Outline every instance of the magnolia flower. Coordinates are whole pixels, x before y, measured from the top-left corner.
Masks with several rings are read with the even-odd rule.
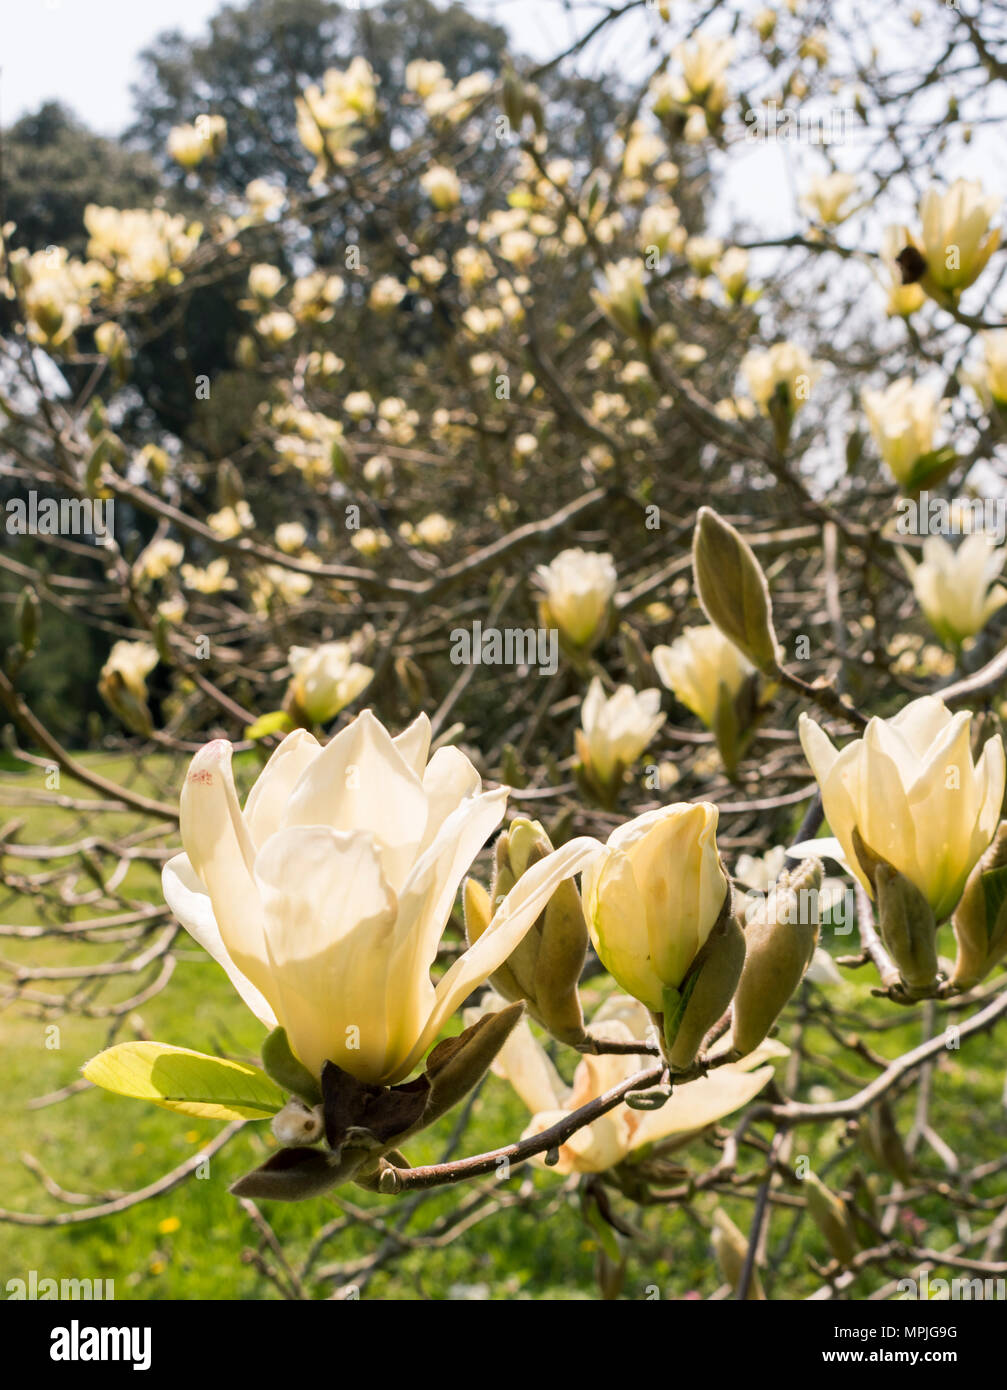
[[[575,548],[562,551],[548,566],[539,565],[536,569],[536,577],[544,592],[542,605],[544,625],[557,627],[568,642],[575,648],[587,649],[602,635],[617,582],[616,569],[611,555]]]
[[[723,111],[728,99],[726,84],[724,78],[734,53],[734,40],[700,34],[690,43],[679,44],[672,53],[681,70],[681,76],[674,79],[673,94],[676,100],[685,105],[695,104],[714,114]]]
[[[663,723],[665,716],[660,710],[660,691],[652,689],[637,693],[628,685],[620,685],[612,697],[606,699],[600,678],[596,676],[592,680],[582,708],[582,728],[576,732],[577,750],[582,762],[601,786],[605,786],[621,776],[621,771],[632,765],[649,744]]]
[[[915,247],[926,263],[919,278],[927,291],[956,295],[976,280],[1000,242],[1001,229],[990,229],[990,223],[1001,205],[998,196],[985,197],[980,182],[958,179],[944,194],[936,187],[928,188],[918,208],[922,229],[919,237],[911,237],[909,244]]]
[[[1005,781],[1004,747],[998,734],[987,741],[977,763],[973,763],[970,747],[971,712],[963,711],[952,716],[938,697],[926,696],[909,703],[892,719],[871,718],[863,736],[838,752],[820,726],[802,713],[799,724],[802,747],[820,788],[825,815],[852,872],[870,894],[873,889],[853,847],[854,827],[869,850],[889,863],[922,891],[939,921],[948,916],[960,898],[968,874],[989,843],[999,821]]]
[[[457,175],[453,169],[445,165],[433,164],[420,178],[421,187],[436,209],[443,211],[451,210],[459,203],[461,195],[461,186]]]
[[[275,529],[274,536],[275,542],[278,548],[285,553],[295,553],[305,546],[307,539],[307,531],[301,522],[279,523]]]
[[[155,647],[145,642],[120,640],[115,643],[100,673],[102,678],[116,675],[137,699],[145,700],[147,695],[146,678],[158,663],[158,654]]]
[[[197,125],[184,124],[175,126],[169,130],[166,145],[168,155],[185,169],[190,170],[199,165],[210,152],[208,144]]]
[[[687,239],[686,229],[681,224],[679,210],[671,203],[663,205],[654,204],[647,207],[641,215],[639,227],[639,242],[641,249],[645,252],[651,247],[655,247],[659,255],[663,255],[670,250],[678,253],[683,249]]]
[[[706,803],[676,803],[641,815],[616,829],[583,876],[582,894],[585,912],[594,947],[607,970],[623,988],[657,1014],[664,1010],[665,988],[677,989],[717,921],[730,888],[716,846],[717,806]]]
[[[430,721],[423,714],[394,740],[370,711],[364,711],[323,748],[309,733],[298,729],[280,742],[241,809],[233,782],[230,743],[217,739],[196,753],[180,796],[183,850],[163,870],[164,895],[180,922],[225,970],[242,998],[266,1027],[283,1026],[295,1055],[317,1077],[328,1060],[365,1082],[392,1084],[409,1075],[466,996],[500,966],[541,913],[559,882],[580,870],[599,846],[589,838],[575,839],[529,869],[500,905],[480,939],[432,984],[430,971],[460,883],[480,848],[503,817],[507,788],[483,792],[476,769],[458,749],[444,746],[429,759]]]
[[[147,702],[148,695],[146,679],[159,660],[157,649],[148,643],[120,640],[115,643],[99,675],[98,691],[107,704],[131,730],[147,737],[152,731],[152,721]]]
[[[738,303],[743,297],[748,281],[748,271],[749,259],[748,252],[739,247],[730,247],[721,256],[715,268],[717,278],[729,299]]]
[[[626,258],[604,266],[602,288],[591,290],[591,296],[596,306],[620,332],[636,339],[650,323],[651,319],[644,278],[643,262]]]
[[[353,645],[346,641],[333,641],[314,648],[292,647],[287,656],[293,674],[290,690],[291,699],[311,723],[327,723],[366,688],[374,674],[373,669],[353,660]]]
[[[1004,548],[997,549],[984,534],[975,533],[966,537],[956,551],[941,536],[929,536],[923,542],[923,561],[917,565],[900,550],[899,554],[910,575],[917,599],[930,625],[943,641],[956,647],[980,631],[989,619],[1007,600],[1007,589],[995,581],[1003,569],[1005,554]]]
[[[987,406],[992,403],[1002,407],[1007,406],[1007,329],[983,332],[980,336],[983,352],[982,365],[968,375],[968,380]]]
[[[714,1069],[707,1076],[678,1087],[660,1109],[640,1112],[622,1103],[566,1139],[558,1148],[559,1158],[550,1169],[561,1174],[604,1172],[652,1145],[661,1144],[665,1150],[682,1145],[700,1131],[748,1103],[772,1077],[773,1067],[758,1065],[787,1051],[779,1043],[768,1042],[739,1062]],[[524,1020],[511,1033],[491,1065],[494,1072],[510,1083],[533,1117],[521,1138],[534,1137],[645,1068],[653,1060],[647,1055],[606,1054],[583,1057],[575,1071],[572,1086],[567,1086]],[[598,1039],[622,1043],[643,1039],[652,1028],[645,1008],[633,999],[617,995],[610,997],[596,1016],[590,1033]],[[466,1023],[502,1007],[504,1001],[491,995],[477,1010],[466,1011]],[[537,1155],[538,1163],[545,1165],[544,1155]]]
[[[752,350],[742,361],[741,368],[750,394],[764,414],[771,414],[771,404],[782,396],[786,410],[793,415],[808,398],[812,387],[821,370],[803,349],[789,342],[781,342],[764,351]]]
[[[746,680],[755,669],[741,651],[713,624],[686,629],[671,645],[662,645],[653,649],[652,658],[657,674],[664,685],[710,729],[715,725],[721,686],[726,687],[727,696],[733,700]]]
[[[889,316],[908,317],[922,306],[926,298],[925,292],[919,283],[911,279],[907,282],[904,268],[900,257],[909,243],[909,235],[906,229],[900,226],[887,226],[883,234],[880,252],[881,259],[888,272],[888,299],[886,311]]]
[[[279,268],[269,263],[257,263],[250,268],[248,280],[249,289],[252,294],[264,300],[272,299],[283,286],[285,278]]]
[[[133,564],[133,575],[139,581],[153,581],[161,579],[181,565],[185,554],[183,545],[169,538],[162,537],[151,541]]]
[[[851,210],[846,205],[857,191],[857,180],[853,175],[842,172],[834,172],[828,175],[812,178],[801,198],[801,204],[805,211],[824,225],[838,225],[850,215]]]
[[[710,274],[723,253],[723,244],[718,238],[702,235],[690,236],[685,244],[684,253],[691,268],[697,275],[705,276]]]
[[[870,430],[882,457],[899,483],[904,486],[911,485],[916,464],[934,451],[937,428],[948,403],[944,401],[938,402],[935,392],[924,383],[915,383],[909,377],[897,379],[882,391],[864,391],[862,399]]]

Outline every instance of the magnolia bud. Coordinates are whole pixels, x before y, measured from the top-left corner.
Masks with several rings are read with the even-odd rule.
[[[850,1265],[858,1249],[858,1241],[849,1210],[845,1202],[828,1188],[814,1173],[808,1173],[804,1180],[808,1212],[827,1242],[832,1253],[841,1264]]]
[[[538,920],[491,979],[498,992],[510,1001],[526,1001],[530,1013],[557,1039],[574,1045],[584,1038],[583,1018],[577,986],[586,955],[588,935],[580,898],[572,878],[561,882]],[[528,868],[554,851],[548,836],[540,823],[517,817],[497,840],[492,890],[490,896],[471,879],[466,882],[463,897],[466,930],[470,944],[475,942],[487,926],[494,908]]]
[[[818,892],[822,879],[822,864],[812,858],[790,872],[783,872],[773,890],[748,922],[745,931],[746,954],[744,968],[734,1001],[732,1030],[734,1047],[740,1056],[747,1055],[762,1042],[800,983],[810,963],[816,944],[820,917]]]
[[[907,878],[884,862],[876,867],[873,881],[877,897],[878,923],[882,940],[898,969],[903,982],[910,991],[928,991],[936,980],[938,971],[936,925],[933,912],[921,891]]]
[[[718,1208],[714,1213],[714,1228],[712,1234],[712,1243],[715,1255],[724,1278],[737,1293],[739,1289],[747,1256],[748,1240],[722,1209]],[[766,1298],[757,1273],[753,1267],[747,1293],[747,1301],[761,1301]]]
[[[736,530],[706,506],[699,509],[693,544],[693,565],[696,585],[701,604],[711,621],[766,675],[778,671],[778,644],[772,621],[772,606],[765,576],[750,547]]]
[[[15,610],[15,623],[21,647],[26,655],[30,654],[36,646],[38,632],[39,610],[39,603],[37,595],[31,586],[26,586],[19,595]]]
[[[677,992],[669,986],[665,992],[668,1007],[664,1015],[665,1054],[672,1071],[687,1069],[694,1060],[705,1036],[726,1011],[736,990],[745,960],[746,943],[745,936],[731,910],[731,895],[729,890],[717,922]]]
[[[952,982],[958,989],[965,990],[980,982],[1007,953],[1007,821],[999,827],[990,846],[974,868],[968,880],[961,900],[952,918],[952,925],[957,942],[957,955]]]

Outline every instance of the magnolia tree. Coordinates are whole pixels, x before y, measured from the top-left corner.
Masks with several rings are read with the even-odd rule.
[[[458,1194],[411,1239],[413,1249],[464,1239],[473,1220],[573,1203],[591,1231],[602,1297],[651,1297],[623,1279],[700,1229],[714,1251],[702,1297],[889,1297],[924,1270],[984,1279],[1005,1273],[1004,1161],[973,1128],[965,1148],[941,1129],[980,1105],[980,1067],[1003,1067],[1007,890],[1002,704],[1007,363],[999,166],[971,176],[1001,132],[1007,32],[993,6],[758,5],[678,2],[608,8],[548,62],[494,53],[487,68],[431,50],[379,69],[362,20],[355,50],[289,86],[293,151],[277,139],[275,169],[239,186],[241,158],[271,161],[251,90],[222,113],[180,105],[161,160],[165,193],[146,207],[86,206],[79,252],[3,234],[2,449],[8,642],[0,677],[15,798],[86,815],[88,830],[40,844],[4,829],[4,884],[33,900],[34,923],[12,927],[5,994],[31,1017],[105,1019],[108,1047],[67,1061],[63,1099],[94,1086],[225,1125],[209,1154],[247,1123],[272,1130],[264,1161],[232,1184],[236,1242],[254,1218],[260,1267],[284,1294],[359,1291],[395,1253],[400,1206],[435,1188]],[[259,1055],[208,1055],[142,1034],[135,1009],[171,983],[173,959],[193,937],[262,1025]],[[70,663],[97,642],[103,663],[58,710],[46,698],[47,649]],[[123,1211],[189,1177],[191,1160],[133,1193],[53,1216],[63,1225]],[[317,1238],[302,1269],[283,1253],[282,1202],[308,1203]],[[508,1085],[528,1110],[527,1127],[487,1146],[482,1115]],[[316,1275],[319,1251],[366,1217],[372,1254]],[[445,1120],[440,1161],[417,1163],[414,1137]],[[770,155],[791,205],[759,197]],[[133,771],[113,780],[89,754],[103,747]],[[135,866],[159,868],[163,891],[134,889]]]

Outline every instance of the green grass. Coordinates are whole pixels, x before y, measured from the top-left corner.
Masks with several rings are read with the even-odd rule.
[[[28,1152],[63,1188],[98,1200],[150,1184],[210,1141],[221,1127],[87,1088],[56,1104],[31,1109],[30,1101],[73,1084],[83,1063],[109,1041],[109,1022],[77,1015],[33,1017],[22,1003],[0,1011],[5,1084],[0,1120],[0,1207],[52,1216],[77,1210],[53,1198],[19,1157]],[[179,1188],[114,1216],[54,1229],[4,1224],[0,1238],[0,1287],[37,1269],[40,1277],[114,1279],[116,1296],[149,1299],[269,1299],[280,1294],[243,1253],[258,1246],[258,1233],[227,1185],[267,1156],[273,1142],[266,1125],[249,1123],[211,1163],[208,1178],[189,1178]],[[390,1299],[595,1299],[596,1238],[558,1175],[526,1167],[498,1187],[514,1204],[471,1225],[458,1240],[431,1248],[403,1249],[382,1264],[363,1296]],[[119,1037],[145,1036],[210,1052],[256,1057],[263,1034],[218,967],[185,937],[176,942],[177,968],[166,988],[132,1014]],[[968,1164],[1000,1156],[1007,1136],[1001,1097],[1005,1060],[1002,1039],[995,1034],[938,1060],[933,1111],[935,1128]],[[644,1232],[630,1247],[623,1296],[643,1299],[654,1285],[664,1298],[710,1293],[719,1281],[697,1211],[708,1218],[716,1199],[704,1195],[693,1210],[638,1209],[616,1194],[614,1207]],[[353,1186],[313,1202],[264,1207],[293,1265],[303,1259],[320,1228],[351,1208],[392,1223],[405,1242],[427,1231],[476,1191],[471,1185],[404,1199],[376,1196]],[[41,773],[17,771],[9,763],[0,776],[5,804],[0,819],[22,819],[21,843],[66,843],[82,834],[120,834],[138,823],[132,814],[87,814],[27,804],[27,792],[41,786]],[[518,1136],[529,1118],[508,1085],[490,1076],[473,1107],[472,1119],[456,1153],[475,1153]],[[0,954],[6,962],[68,965],[114,959],[121,946],[3,937]],[[839,1050],[823,1028],[812,1022],[807,1035],[811,1059],[802,1079],[802,1096],[816,1085],[849,1093],[828,1069],[836,1061],[864,1081],[874,1074],[868,1064]],[[819,1285],[807,1257],[824,1262],[827,1251],[817,1231],[804,1220],[775,1295],[801,1297]],[[139,778],[129,759],[89,759],[106,774],[172,801],[180,769],[161,757],[148,762]],[[363,1220],[348,1221],[319,1254],[314,1273],[366,1256],[383,1237]],[[917,1221],[927,1222],[926,1242],[939,1248],[957,1238],[948,1203],[935,1195],[915,1205],[898,1230],[912,1239]],[[817,1135],[800,1129],[794,1147],[833,1183],[848,1180],[854,1163],[846,1157],[832,1175],[825,1166],[843,1136],[838,1124]],[[0,923],[28,925],[55,917],[50,902],[0,888]],[[411,1163],[441,1159],[457,1118],[453,1114],[406,1146]],[[867,999],[867,971],[832,997],[846,1009],[890,1017],[890,1007]],[[132,868],[123,891],[138,901],[160,902],[158,875],[149,864]],[[867,1040],[890,1058],[919,1041],[918,1025],[906,1023]],[[698,1172],[718,1151],[705,1140],[690,1149],[684,1160]],[[742,1229],[751,1217],[750,1199],[720,1198]],[[100,1003],[125,998],[139,986],[132,976],[102,991]],[[54,866],[7,856],[6,874],[38,873]],[[307,1290],[324,1297],[353,1279],[313,1278]],[[911,1122],[911,1095],[898,1104],[903,1133]],[[790,1216],[774,1216],[774,1243],[789,1228]],[[941,1171],[935,1155],[925,1150],[922,1161],[928,1173]],[[984,1197],[1003,1190],[1005,1178],[985,1184]],[[876,1288],[882,1276],[868,1275],[857,1288]],[[95,796],[64,781],[60,792]],[[55,992],[67,986],[43,981],[38,988]],[[255,770],[246,760],[243,780]]]

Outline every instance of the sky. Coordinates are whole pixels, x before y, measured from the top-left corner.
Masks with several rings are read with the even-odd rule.
[[[140,76],[135,56],[163,30],[178,29],[190,37],[200,34],[224,0],[0,0],[4,12],[0,43],[0,124],[6,125],[50,98],[69,105],[93,130],[112,136],[125,127],[131,115],[130,84]],[[575,18],[557,5],[540,4],[538,0],[472,0],[466,7],[483,17],[495,20],[508,29],[520,50],[545,59],[574,38],[576,24],[585,22],[586,8]],[[80,61],[85,52],[90,61]]]

